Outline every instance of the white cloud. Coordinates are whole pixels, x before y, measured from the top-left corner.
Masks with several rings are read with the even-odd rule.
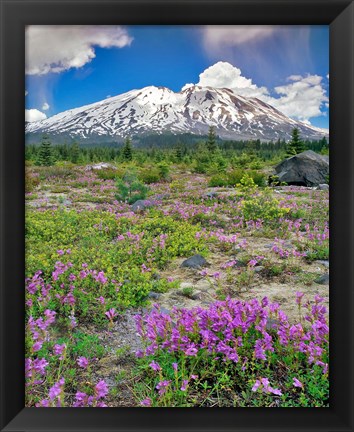
[[[211,26],[213,25],[203,27],[203,38],[205,47],[212,50],[218,49],[219,47],[230,46],[237,46],[251,43],[266,39],[271,36],[277,31],[279,27],[273,26]]]
[[[199,75],[199,82],[195,85],[204,86],[208,86],[218,88],[229,88],[236,94],[247,97],[256,97],[273,106],[288,116],[308,123],[310,118],[325,115],[322,111],[323,105],[327,106],[329,100],[325,90],[322,86],[322,77],[317,75],[309,75],[305,76],[297,75],[292,75],[287,78],[287,84],[275,87],[274,92],[278,97],[271,96],[269,91],[265,86],[259,87],[253,83],[251,79],[243,76],[241,70],[227,62],[218,62],[208,68]],[[194,84],[186,84],[182,90],[193,85]]]
[[[31,25],[26,28],[26,74],[33,75],[41,75],[49,73],[58,73],[71,68],[79,68],[92,60],[95,56],[95,47],[108,48],[114,47],[119,48],[131,45],[132,40],[126,29],[120,26],[63,26]]]
[[[25,96],[29,95],[28,94],[28,91],[26,89],[25,91]]]
[[[42,107],[42,110],[46,111],[47,110],[50,108],[50,105],[46,102],[45,101]]]
[[[199,81],[196,85],[203,86],[207,86],[219,88],[229,88],[239,95],[249,97],[260,97],[268,95],[268,90],[264,87],[259,87],[251,81],[252,80],[243,76],[240,69],[231,65],[230,63],[220,61],[206,69],[206,70],[199,75]],[[183,89],[193,85],[194,84],[188,84],[183,87]]]
[[[286,85],[274,87],[274,91],[281,97],[269,99],[269,103],[288,116],[302,120],[308,120],[309,118],[323,115],[321,108],[329,100],[325,90],[322,86],[322,77],[317,75],[308,75],[307,77],[299,76],[291,80],[292,82]]]
[[[46,114],[36,109],[26,109],[25,112],[25,120],[28,122],[32,122],[46,119],[47,118]]]

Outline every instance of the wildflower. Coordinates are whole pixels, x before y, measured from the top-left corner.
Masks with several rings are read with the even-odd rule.
[[[104,398],[108,393],[108,389],[107,385],[104,380],[100,380],[96,386],[95,387],[95,394],[97,399],[102,398]]]
[[[61,356],[66,347],[66,344],[65,343],[61,345],[60,344],[56,344],[54,347],[54,354],[57,355]]]
[[[48,365],[49,364],[46,359],[38,359],[38,358],[33,361],[32,366],[35,371],[41,375],[44,375],[45,373],[45,369]]]
[[[157,363],[158,362],[152,361],[153,362],[148,365],[155,371],[159,371],[161,370],[161,366]]]
[[[44,341],[37,341],[33,344],[32,348],[33,352],[37,352],[42,348],[43,342]]]
[[[186,391],[189,381],[187,380],[183,380],[182,383],[182,385],[180,389],[182,391]]]
[[[140,403],[140,405],[147,407],[150,407],[152,403],[152,400],[149,398],[147,398],[143,400]]]
[[[75,407],[84,407],[87,403],[87,399],[88,397],[86,393],[78,391],[75,396],[75,401],[73,405]]]
[[[63,390],[63,385],[64,387],[65,382],[64,378],[62,378],[52,386],[49,391],[49,397],[52,401],[60,396]]]
[[[104,272],[100,271],[96,277],[95,275],[95,280],[100,283],[104,284],[109,280],[104,276]]]
[[[110,321],[114,321],[113,320],[117,315],[116,310],[115,312],[115,308],[112,308],[110,309],[106,312],[105,313],[105,314],[108,318]]]
[[[157,389],[160,396],[161,396],[166,392],[167,388],[169,385],[171,381],[165,380],[164,381],[160,381],[156,386],[155,388]]]
[[[172,363],[172,368],[173,366],[174,371],[177,371],[178,367],[178,364],[176,363]]]
[[[296,292],[296,302],[299,306],[301,303],[302,299],[304,295],[304,293],[300,292]]]
[[[256,266],[258,262],[256,261],[258,260],[253,259],[249,261],[248,264],[251,268],[252,267]]]
[[[282,395],[282,392],[278,389],[273,388],[268,384],[270,384],[268,379],[266,378],[261,378],[260,380],[256,380],[256,381],[252,388],[252,391],[255,392],[258,390],[260,390],[264,393],[268,394],[271,393],[280,396]]]
[[[87,367],[89,363],[88,359],[82,356],[80,356],[79,358],[78,356],[77,363],[79,366],[80,367],[84,369],[87,368]]]
[[[303,384],[296,378],[294,376],[293,381],[293,386],[296,387],[303,388]]]
[[[97,299],[101,304],[105,304],[105,298],[102,296],[101,296]]]
[[[49,407],[49,401],[47,399],[43,399],[43,400],[36,404],[36,407]]]

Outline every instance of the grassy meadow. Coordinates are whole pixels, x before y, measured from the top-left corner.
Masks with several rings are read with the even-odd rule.
[[[275,164],[286,156],[280,152],[262,159],[253,151],[231,152],[225,156],[220,151],[204,148],[193,158],[178,150],[171,158],[162,149],[145,158],[123,149],[120,157],[94,167],[104,159],[87,160],[74,149],[72,161],[64,160],[39,165],[29,156],[26,170],[26,407],[125,407],[326,407],[329,403],[328,357],[329,353],[328,323],[329,219],[328,190],[268,183]],[[196,254],[204,264],[198,267],[181,265]],[[143,208],[133,207],[137,200],[144,200]]]

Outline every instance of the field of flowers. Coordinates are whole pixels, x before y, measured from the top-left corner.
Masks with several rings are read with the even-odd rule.
[[[147,193],[148,208],[133,211],[132,205],[119,199],[122,177],[131,168],[120,166],[97,170],[84,166],[63,166],[27,168],[26,224],[26,407],[144,406],[149,407],[321,407],[329,405],[328,359],[329,353],[328,300],[329,243],[328,210],[328,191],[302,187],[280,186],[275,187],[259,186],[246,173],[235,186],[215,186],[207,174],[195,174],[178,166],[170,166],[168,175],[149,181],[149,167],[142,174]],[[205,259],[205,264],[195,269],[180,265],[195,254]]]

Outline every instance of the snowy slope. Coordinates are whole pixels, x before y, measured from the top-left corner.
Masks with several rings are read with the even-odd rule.
[[[174,134],[183,133],[207,134],[209,126],[214,126],[216,133],[222,138],[235,139],[257,139],[266,140],[289,139],[293,128],[298,127],[303,138],[320,138],[328,134],[322,130],[291,119],[286,116],[271,106],[255,98],[248,98],[237,95],[227,88],[219,89],[208,87],[192,86],[178,93],[174,92],[167,88],[150,86],[139,90],[135,90],[88,105],[63,112],[41,121],[26,124],[26,132],[29,136],[47,134],[52,137],[68,136],[79,141],[93,141],[98,138],[106,138],[112,140],[117,140],[130,136],[141,134],[159,134],[169,132]]]

